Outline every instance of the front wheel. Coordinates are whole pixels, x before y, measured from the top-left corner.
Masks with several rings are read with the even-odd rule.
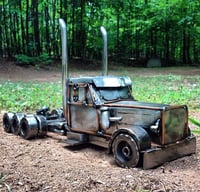
[[[122,167],[126,167],[130,168],[131,167],[135,167],[137,166],[139,162],[139,158],[140,156],[137,144],[134,139],[134,138],[127,134],[119,134],[115,139],[112,146],[112,150],[113,152],[114,158],[117,164]]]

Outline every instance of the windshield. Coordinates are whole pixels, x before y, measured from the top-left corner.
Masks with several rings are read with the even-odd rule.
[[[105,88],[106,87],[102,88],[101,88],[97,90],[97,92],[99,96],[103,101],[103,102],[115,100],[128,99],[132,99],[132,96],[131,91],[129,87],[117,87],[107,88],[109,87]]]

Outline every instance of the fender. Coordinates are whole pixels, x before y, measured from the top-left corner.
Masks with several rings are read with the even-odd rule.
[[[138,126],[131,126],[129,127],[117,129],[115,132],[114,131],[111,138],[109,142],[108,149],[108,153],[111,153],[112,151],[112,146],[113,142],[117,135],[122,134],[120,133],[128,134],[134,138],[138,146],[140,152],[141,151],[150,148],[151,148],[151,140],[147,132],[142,127]]]

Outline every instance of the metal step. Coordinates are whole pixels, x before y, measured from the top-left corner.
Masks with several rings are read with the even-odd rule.
[[[78,140],[70,139],[66,139],[65,142],[66,143],[71,146],[79,145],[84,143],[86,143]]]
[[[104,148],[108,148],[109,142],[106,138],[101,137],[92,135],[90,135],[89,138],[89,143],[99,146],[103,147]]]
[[[88,142],[88,135],[80,133],[72,132],[68,132],[67,135],[67,140],[66,138],[65,143],[69,144],[71,146],[83,144]]]

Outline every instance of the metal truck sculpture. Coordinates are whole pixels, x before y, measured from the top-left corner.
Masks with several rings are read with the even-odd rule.
[[[70,145],[80,145],[85,143],[89,143],[107,148],[109,153],[113,153],[114,158],[117,164],[122,167],[135,167],[140,164],[145,169],[153,168],[162,164],[167,161],[170,161],[196,152],[196,138],[190,131],[188,124],[188,109],[186,105],[173,105],[150,103],[136,101],[132,95],[132,82],[129,77],[107,76],[107,34],[103,26],[101,29],[104,44],[103,49],[103,68],[102,76],[72,78],[68,76],[67,51],[67,40],[66,25],[63,19],[59,19],[59,24],[61,29],[62,49],[62,78],[63,100],[63,108],[50,111],[47,107],[37,110],[35,114],[13,113],[5,113],[3,117],[3,126],[5,131],[20,135],[25,139],[29,139],[46,135],[48,131],[64,134],[66,134],[66,142]]]

